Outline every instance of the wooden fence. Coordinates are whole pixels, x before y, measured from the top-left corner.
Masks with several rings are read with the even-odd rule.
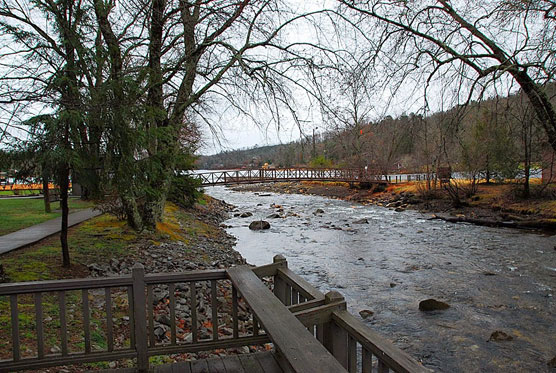
[[[295,363],[300,357],[283,342],[296,340],[300,328],[277,328],[278,315],[288,318],[279,307],[261,307],[261,301],[273,302],[276,298],[304,327],[307,347],[329,366],[335,366],[326,355],[332,356],[349,372],[370,372],[374,367],[379,372],[423,372],[427,371],[408,355],[380,336],[346,311],[345,302],[341,295],[334,292],[324,295],[303,279],[288,269],[286,259],[277,255],[272,264],[246,270],[247,267],[221,270],[165,274],[145,274],[142,265],[135,265],[130,276],[6,284],[0,285],[0,299],[8,298],[11,330],[11,358],[0,361],[0,371],[9,371],[124,359],[136,359],[137,372],[148,372],[150,356],[203,351],[236,347],[260,345],[272,342],[284,362],[294,372],[321,371],[319,367],[308,369]],[[20,326],[19,301],[25,299],[34,305],[34,329],[36,345],[31,356],[27,347],[22,353]],[[59,324],[56,328],[60,351],[53,352],[47,349],[45,337],[43,298],[57,299]],[[167,289],[167,310],[169,314],[169,339],[162,342],[157,340],[155,332],[155,317],[153,297],[156,289]],[[105,318],[102,323],[105,337],[105,348],[101,349],[92,343],[91,328],[91,302],[97,301],[101,293]],[[210,289],[206,310],[210,309],[211,335],[201,335],[198,315],[203,297],[199,301],[198,288],[202,282]],[[190,313],[190,339],[178,338],[176,319],[176,302],[187,303]],[[67,306],[81,308],[80,335],[69,334]],[[227,312],[232,325],[230,337],[219,336],[221,312]],[[231,287],[231,305],[225,306],[218,301],[218,289],[225,285]],[[69,304],[66,298],[68,291],[81,293],[80,301]],[[114,303],[113,298],[117,290],[128,298],[124,305]],[[239,328],[248,318],[252,328]],[[115,329],[114,320],[127,319]],[[253,282],[250,273],[265,281]],[[266,294],[265,287],[273,290],[274,296]],[[73,342],[77,339],[82,343],[68,343],[70,336]],[[323,351],[322,345],[333,355]],[[93,291],[97,298],[89,296]]]

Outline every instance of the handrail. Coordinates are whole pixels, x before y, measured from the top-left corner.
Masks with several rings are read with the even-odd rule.
[[[128,276],[5,284],[0,284],[0,296],[9,298],[12,335],[12,359],[0,361],[0,371],[8,371],[129,358],[137,358],[137,371],[146,372],[149,366],[149,356],[265,344],[272,340],[279,351],[278,360],[285,368],[300,369],[305,365],[294,368],[299,356],[288,350],[288,338],[293,334],[305,344],[321,343],[347,371],[354,372],[361,368],[364,373],[369,372],[375,360],[380,372],[422,373],[428,371],[407,354],[367,327],[365,323],[347,313],[345,300],[339,293],[330,292],[325,295],[287,267],[286,258],[276,255],[272,264],[246,270],[238,269],[145,274],[142,265],[136,265]],[[20,313],[19,300],[29,305],[20,311],[28,312],[34,305],[36,344],[37,355],[29,357],[20,343]],[[58,306],[56,314],[60,325],[57,330],[61,352],[48,354],[45,342],[48,333],[52,333],[44,323],[48,311],[43,304],[46,300]],[[68,315],[75,315],[76,309],[81,309],[84,348],[74,352],[69,345]],[[211,320],[212,329],[205,338],[201,337],[197,285],[205,287],[204,300],[212,312],[205,320]],[[169,319],[169,341],[156,340],[155,331],[155,318],[154,305],[163,308]],[[190,340],[185,340],[181,334],[178,339],[177,304],[184,304],[183,297],[190,311]],[[219,336],[219,314],[230,311],[232,336],[224,339]],[[102,351],[94,347],[92,335],[94,325],[103,325],[106,346]],[[99,297],[104,297],[101,314],[106,316],[105,321],[94,320],[93,310],[100,302],[91,302],[89,298],[93,292]],[[116,328],[113,322],[114,307],[120,307],[129,320]],[[291,328],[293,318],[298,324],[297,331],[280,331],[280,327],[274,324],[276,317],[289,320],[283,328]],[[117,345],[115,331],[129,334],[129,345]],[[219,305],[219,291],[231,292],[231,304]],[[252,320],[251,332],[240,334],[240,320]],[[66,295],[70,291],[80,291],[80,299],[72,305]],[[273,278],[269,283],[275,297],[269,297],[266,285],[257,278]],[[160,288],[164,291],[163,302],[154,299],[155,289]],[[249,287],[233,276],[239,271],[243,271],[243,280],[248,279]],[[313,346],[311,351],[325,360],[321,348]],[[125,299],[127,291],[127,304],[112,301],[115,295]],[[328,362],[331,370],[335,371],[337,364]],[[299,324],[310,332],[299,332]],[[74,312],[68,313],[69,306]],[[264,298],[265,306],[260,305]],[[229,277],[233,283],[230,288]],[[314,338],[310,343],[308,337]]]
[[[317,289],[312,285],[301,277],[286,267],[278,268],[278,276],[282,279],[302,296],[310,300],[320,300],[324,299],[324,294]]]
[[[0,297],[9,297],[12,332],[12,359],[0,360],[0,371],[10,371],[31,368],[40,368],[77,363],[84,363],[127,358],[137,358],[139,371],[146,371],[148,367],[148,356],[257,345],[261,345],[270,342],[269,337],[254,324],[250,335],[240,335],[239,330],[240,299],[236,290],[232,288],[232,303],[231,307],[233,336],[224,339],[219,336],[218,313],[225,311],[218,308],[217,281],[224,281],[223,286],[227,280],[226,270],[193,271],[181,273],[155,273],[145,275],[142,265],[136,265],[130,275],[100,278],[40,281],[0,284]],[[23,356],[20,336],[21,326],[19,320],[20,307],[19,302],[24,301],[28,304],[29,300],[35,307],[36,356]],[[155,337],[153,297],[155,289],[161,286],[167,290],[167,309],[169,313],[171,338],[169,344],[159,343]],[[127,310],[123,309],[129,319],[123,330],[129,330],[130,346],[125,348],[115,347],[113,316],[113,293],[111,289],[127,291]],[[78,351],[71,351],[68,345],[69,325],[66,309],[70,306],[66,295],[70,291],[81,291],[79,303],[70,307],[81,309],[84,347]],[[104,313],[106,317],[103,328],[106,341],[106,349],[98,351],[92,348],[92,318],[93,306],[89,300],[90,292],[99,290],[104,296]],[[196,293],[196,285],[201,282],[210,283],[208,305],[213,312],[208,317],[213,325],[210,340],[201,339],[199,333],[200,323]],[[46,313],[44,307],[46,296],[52,303],[57,304],[56,312],[60,325],[57,345],[62,345],[60,353],[47,353],[45,344],[47,329],[43,326]],[[180,294],[187,294],[187,301],[191,315],[191,330],[193,334],[190,342],[177,340],[176,303]],[[275,263],[254,270],[262,276],[274,276],[283,263]],[[180,289],[177,284],[186,284]]]
[[[35,281],[14,283],[0,284],[0,296],[4,296],[14,294],[25,294],[43,292],[65,291],[111,287],[123,287],[132,285],[132,278],[130,274],[127,276],[115,276],[103,278],[93,278],[43,281]],[[173,283],[195,281],[220,280],[226,279],[226,270],[209,270],[207,271],[192,271],[184,273],[156,273],[145,275],[145,283],[150,284]]]
[[[242,294],[262,325],[268,333],[270,338],[278,350],[290,370],[297,373],[337,373],[345,371],[336,359],[319,343],[308,332],[300,321],[284,307],[280,307],[280,301],[263,285],[252,271],[247,266],[241,266],[228,269],[229,277],[236,288],[241,289]]]
[[[379,334],[370,329],[362,322],[345,310],[335,311],[331,313],[332,319],[339,327],[347,331],[348,335],[360,343],[367,354],[371,353],[378,358],[378,360],[387,367],[397,372],[404,373],[428,373],[430,370],[417,363],[412,357],[392,344]]]
[[[35,281],[14,283],[0,284],[0,296],[3,296],[19,294],[26,294],[43,292],[69,291],[73,290],[90,289],[110,287],[117,287],[132,286],[132,281],[131,276],[117,276],[119,277],[96,278],[77,279],[65,280]]]
[[[308,181],[312,180],[319,181],[365,182],[370,183],[379,183],[384,184],[388,182],[381,173],[374,170],[355,169],[311,168],[283,168],[279,169],[256,169],[225,171],[216,171],[190,174],[189,176],[198,180],[205,186],[210,185],[246,183],[254,183],[278,181]]]
[[[400,349],[345,310],[345,300],[342,295],[336,292],[330,292],[324,295],[299,276],[287,268],[287,263],[284,257],[276,256],[273,262],[283,264],[278,270],[275,279],[275,294],[288,308],[315,336],[340,362],[350,372],[356,372],[359,367],[363,373],[371,372],[374,359],[378,367],[378,372],[385,373],[390,370],[401,373],[422,373],[430,371]],[[311,294],[313,299],[306,299],[297,304],[295,300],[296,293],[300,295],[298,300],[302,300],[301,294]]]

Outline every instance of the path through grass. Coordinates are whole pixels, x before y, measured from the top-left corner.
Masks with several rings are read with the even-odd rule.
[[[0,201],[0,235],[7,234],[57,217],[61,215],[59,202],[55,202],[51,204],[52,212],[48,214],[44,212],[44,203],[42,199],[7,199],[2,198]],[[94,206],[94,202],[84,201],[77,199],[69,199],[70,214],[76,210],[82,209]]]

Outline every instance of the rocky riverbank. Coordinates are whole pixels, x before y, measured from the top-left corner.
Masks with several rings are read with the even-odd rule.
[[[205,206],[197,204],[194,208],[184,211],[173,211],[178,218],[169,224],[178,226],[183,232],[187,232],[192,219],[201,225],[206,232],[169,237],[162,242],[146,240],[139,243],[130,257],[113,258],[107,263],[93,263],[88,266],[92,276],[128,275],[136,262],[144,265],[146,273],[167,273],[199,270],[222,269],[245,263],[241,255],[234,250],[235,238],[227,234],[220,225],[234,207],[222,201],[210,198]],[[195,313],[197,320],[197,337],[199,341],[211,341],[213,337],[212,298],[211,281],[200,281],[195,283],[195,310],[192,309],[192,289],[190,283],[178,283],[175,287],[175,294],[176,339],[178,343],[191,343],[193,339],[192,314]],[[167,286],[158,286],[153,289],[152,300],[154,336],[157,344],[171,343],[170,294]],[[232,305],[232,287],[228,281],[216,281],[217,298],[217,331],[219,339],[231,338],[233,334]],[[205,359],[222,355],[260,351],[266,347],[245,347],[240,348],[224,349],[205,352],[176,354],[161,358],[155,363],[169,363],[186,360]],[[238,303],[238,319],[239,335],[252,335],[253,330],[252,318],[245,303],[240,299]],[[104,300],[101,293],[95,298],[97,308],[105,308]],[[125,335],[128,320],[124,319],[120,326],[120,335]],[[125,367],[128,363],[113,363],[109,363],[109,368]],[[126,294],[122,292],[114,295],[125,303]],[[189,219],[183,219],[183,214],[187,214]],[[163,231],[169,227],[161,227]]]
[[[302,182],[287,182],[244,185],[240,185],[233,188],[237,191],[247,191],[259,193],[276,193],[317,195],[326,197],[351,201],[363,204],[370,204],[401,211],[408,209],[412,209],[431,214],[431,219],[439,219],[454,223],[463,222],[479,225],[540,230],[550,232],[556,231],[556,204],[551,198],[539,198],[520,201],[511,198],[513,192],[510,185],[489,185],[481,186],[475,196],[455,207],[454,204],[442,189],[426,194],[419,191],[415,183],[409,183],[392,185],[384,190],[377,188],[366,189],[352,188],[346,183]]]
[[[136,262],[145,265],[145,273],[162,273],[212,269],[221,269],[240,264],[244,265],[245,261],[238,252],[234,250],[235,238],[227,233],[220,225],[235,207],[225,202],[210,198],[206,204],[196,204],[192,209],[182,210],[176,207],[169,207],[174,214],[168,223],[159,226],[161,232],[167,231],[171,233],[159,240],[146,239],[137,241],[128,251],[133,254],[120,257],[111,258],[108,262],[87,264],[91,274],[96,277],[101,276],[128,275]],[[201,226],[191,230],[193,224]]]

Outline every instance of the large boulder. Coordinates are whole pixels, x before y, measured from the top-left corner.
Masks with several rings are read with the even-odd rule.
[[[254,230],[263,230],[270,229],[270,223],[266,221],[262,220],[258,221],[254,221],[249,225],[249,229]]]
[[[513,337],[510,335],[502,331],[496,330],[498,331],[493,332],[490,337],[488,341],[509,341],[513,340]]]
[[[419,310],[424,312],[442,310],[448,309],[450,307],[447,303],[433,299],[426,299],[428,300],[424,300],[419,303]]]

